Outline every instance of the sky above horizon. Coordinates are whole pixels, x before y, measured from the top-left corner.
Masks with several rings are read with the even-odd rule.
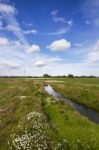
[[[31,75],[36,76],[42,75],[46,73],[52,75],[66,75],[70,74],[79,75],[92,75],[99,76],[99,15],[99,0],[38,0],[28,0],[30,1],[22,0],[0,0],[0,75]]]

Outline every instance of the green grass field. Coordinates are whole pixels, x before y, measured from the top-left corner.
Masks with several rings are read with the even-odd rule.
[[[99,111],[99,78],[80,78],[46,79],[31,79],[23,78],[25,79],[17,78],[1,78],[0,81],[0,150],[59,150],[99,150],[99,125],[89,120],[88,118],[81,115],[76,111],[71,108],[69,104],[67,104],[62,101],[57,101],[52,97],[47,94],[44,90],[44,84],[47,83],[51,84],[57,92],[58,92],[62,95],[71,99],[86,106],[86,107],[90,107],[95,110]]]

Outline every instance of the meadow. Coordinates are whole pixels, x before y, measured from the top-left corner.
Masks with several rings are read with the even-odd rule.
[[[59,101],[55,100],[52,96],[48,95],[44,89],[44,84],[50,84],[56,91],[62,95],[71,99],[76,102],[91,108],[99,112],[99,78],[66,78],[40,79],[18,78],[1,78],[0,81],[0,150],[59,150],[99,150],[99,125],[89,120],[88,118],[81,115],[76,111],[71,108],[71,106],[63,101]]]

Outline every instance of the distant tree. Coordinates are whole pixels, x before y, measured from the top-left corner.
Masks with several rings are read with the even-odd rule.
[[[83,75],[81,76],[79,77],[81,78],[86,78],[88,76]]]
[[[92,75],[90,76],[88,77],[90,78],[95,78],[97,77]]]
[[[43,76],[44,78],[48,78],[52,76],[51,75],[45,74]]]
[[[63,75],[62,78],[65,78],[67,76]]]
[[[71,74],[68,75],[69,78],[73,78],[75,76]]]

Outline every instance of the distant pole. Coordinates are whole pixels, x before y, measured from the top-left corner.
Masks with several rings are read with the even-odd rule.
[[[24,78],[25,76],[25,66],[24,68]]]

